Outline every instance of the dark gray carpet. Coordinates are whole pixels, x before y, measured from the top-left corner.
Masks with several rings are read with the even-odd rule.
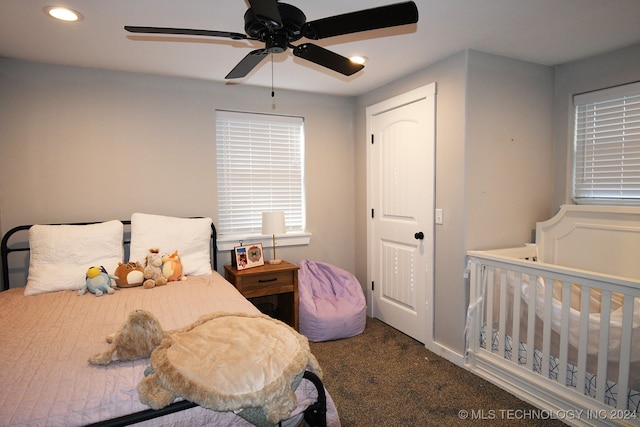
[[[368,318],[364,333],[356,337],[341,340],[319,343],[311,343],[311,349],[323,369],[325,385],[337,406],[343,427],[360,426],[415,426],[448,425],[560,426],[565,424],[558,420],[531,419],[541,413],[537,409],[464,369],[430,352],[420,343],[376,319]]]

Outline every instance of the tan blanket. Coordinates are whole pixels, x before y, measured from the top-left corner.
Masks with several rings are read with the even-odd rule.
[[[218,312],[204,316],[190,326],[171,332],[153,352],[150,359],[152,372],[139,383],[138,388],[141,402],[158,409],[168,405],[177,397],[182,397],[203,407],[220,411],[238,411],[244,408],[262,408],[268,422],[275,423],[286,418],[296,406],[296,396],[293,391],[306,368],[321,377],[321,371],[317,361],[310,351],[308,340],[286,324],[261,314],[223,313]]]

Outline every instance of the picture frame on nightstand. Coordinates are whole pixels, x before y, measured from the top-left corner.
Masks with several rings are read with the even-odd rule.
[[[256,243],[252,244],[239,246],[234,247],[232,259],[234,266],[239,270],[243,270],[254,267],[263,266],[264,264],[264,253],[262,243]]]

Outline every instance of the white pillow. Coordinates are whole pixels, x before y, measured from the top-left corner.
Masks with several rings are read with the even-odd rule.
[[[212,218],[184,218],[137,213],[131,215],[131,240],[129,262],[137,261],[144,265],[149,249],[156,248],[162,253],[170,254],[177,249],[182,263],[184,275],[203,275],[211,273],[210,246]]]
[[[109,274],[113,274],[119,262],[123,261],[124,252],[123,245],[123,225],[121,221],[114,220],[101,223],[85,225],[33,225],[29,230],[30,261],[28,278],[24,294],[29,295],[62,290],[80,290],[86,282],[86,271],[92,266],[104,266]]]

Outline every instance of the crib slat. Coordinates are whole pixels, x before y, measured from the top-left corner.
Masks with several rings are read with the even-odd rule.
[[[631,356],[632,329],[633,323],[634,298],[628,295],[624,295],[623,314],[619,365],[618,384],[618,388],[617,409],[627,409],[627,399],[626,392],[629,381],[629,371]]]
[[[486,298],[487,307],[486,314],[486,330],[485,334],[486,340],[486,350],[492,353],[493,341],[493,324],[494,302],[494,266],[487,266],[487,271],[486,294],[485,292]]]
[[[528,371],[533,371],[535,340],[535,327],[537,296],[537,288],[538,276],[529,275],[529,297],[527,327],[527,354],[526,367]]]
[[[558,380],[563,386],[567,385],[566,377],[567,373],[568,343],[570,311],[571,305],[571,284],[563,281],[560,282],[562,289],[561,327],[560,338],[560,346],[558,371]]]
[[[596,399],[600,402],[604,402],[606,387],[606,377],[608,358],[609,330],[610,318],[611,292],[603,289],[601,299],[601,319],[600,326],[599,349],[597,367]]]
[[[512,338],[512,356],[511,360],[517,364],[519,363],[520,333],[521,290],[522,282],[522,272],[516,272],[513,284],[513,293]]]
[[[477,304],[475,313],[473,313],[470,320],[471,322],[470,329],[467,333],[467,344],[469,352],[474,352],[480,347],[481,327],[481,323],[484,318],[483,307],[485,302],[481,302]],[[484,290],[485,290],[486,283],[483,277],[483,268],[481,262],[473,262],[470,274],[470,284],[471,291],[470,296],[472,301],[481,301],[485,296]]]
[[[499,345],[498,350],[501,357],[505,356],[506,335],[508,335],[506,329],[506,316],[507,286],[507,274],[506,269],[502,268],[500,276],[500,291],[499,314],[499,325],[498,329],[499,333]]]
[[[589,320],[589,310],[590,304],[591,288],[583,285],[581,295],[580,318],[580,339],[578,344],[577,389],[580,393],[583,393],[585,389],[587,363],[587,355]]]
[[[544,298],[543,331],[542,360],[542,374],[545,378],[549,378],[550,364],[550,344],[551,336],[552,314],[552,298],[553,284],[552,279],[545,277],[544,280]]]

